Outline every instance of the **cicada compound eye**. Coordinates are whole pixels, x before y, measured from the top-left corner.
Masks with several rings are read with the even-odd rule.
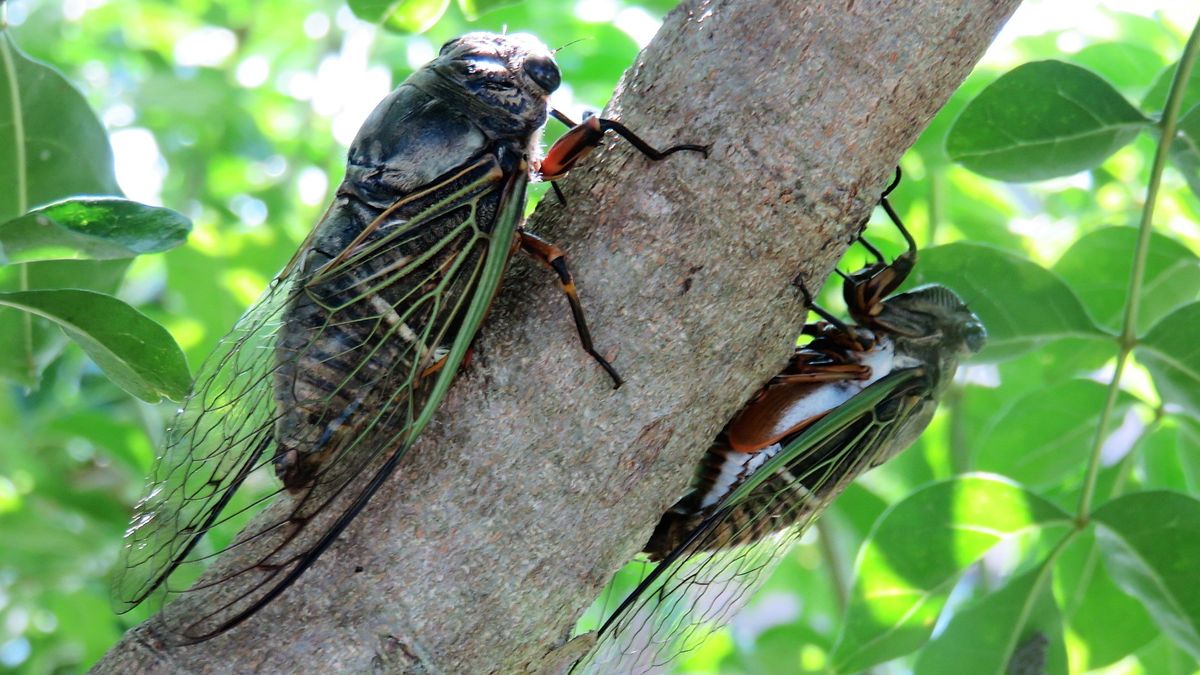
[[[542,56],[531,56],[524,61],[524,69],[531,79],[548,94],[553,92],[561,85],[561,74],[556,64],[551,58]]]
[[[979,320],[972,320],[965,325],[964,330],[964,339],[967,349],[973,354],[979,353],[986,344],[987,336],[986,328]]]

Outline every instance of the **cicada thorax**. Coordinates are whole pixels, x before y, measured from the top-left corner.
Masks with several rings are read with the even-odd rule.
[[[310,485],[323,463],[369,429],[372,436],[401,440],[405,429],[424,406],[437,363],[460,336],[459,324],[471,301],[488,249],[486,241],[496,226],[515,231],[518,222],[498,222],[506,183],[528,174],[528,157],[535,152],[538,134],[548,115],[547,96],[559,85],[558,71],[543,45],[527,35],[500,36],[476,33],[446,43],[437,59],[415,73],[376,107],[363,125],[349,151],[347,173],[329,213],[316,228],[298,262],[297,279],[282,318],[275,351],[274,396],[279,413],[275,428],[275,472],[292,492]],[[506,197],[523,202],[524,190]]]

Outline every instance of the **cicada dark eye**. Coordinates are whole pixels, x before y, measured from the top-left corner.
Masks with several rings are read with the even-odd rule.
[[[526,59],[524,63],[524,68],[529,77],[548,94],[553,92],[561,85],[561,74],[553,60],[547,57],[534,56]]]
[[[987,339],[987,335],[985,327],[979,321],[972,321],[967,323],[964,329],[964,338],[967,349],[973,354],[977,353],[982,350],[986,343]]]

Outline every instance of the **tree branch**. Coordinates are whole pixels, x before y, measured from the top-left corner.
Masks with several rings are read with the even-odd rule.
[[[628,380],[619,391],[578,347],[567,309],[548,272],[517,261],[478,342],[475,361],[463,373],[422,439],[339,542],[290,590],[251,620],[217,639],[191,647],[167,649],[157,639],[153,620],[135,629],[98,664],[96,672],[361,671],[377,669],[417,672],[516,672],[557,646],[616,569],[637,552],[662,512],[681,494],[708,442],[748,395],[783,364],[804,317],[798,274],[815,290],[850,242],[905,150],[966,75],[1019,0],[873,2],[765,0],[691,0],[676,10],[622,81],[609,113],[658,146],[683,141],[715,144],[709,160],[683,153],[653,164],[615,139],[563,183],[568,209],[548,198],[529,228],[562,242],[569,251],[597,344]]]

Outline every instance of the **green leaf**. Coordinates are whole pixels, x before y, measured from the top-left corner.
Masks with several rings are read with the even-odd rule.
[[[376,23],[380,22],[390,7],[395,3],[402,0],[347,0],[348,5],[352,11],[359,19],[370,22]]]
[[[918,264],[907,286],[933,282],[942,283],[958,292],[984,323],[988,332],[988,345],[977,359],[984,361],[998,361],[1014,357],[1054,340],[1071,337],[1109,339],[1107,335],[1093,323],[1077,296],[1056,274],[1012,253],[988,246],[959,242],[920,251]]]
[[[945,143],[949,130],[967,104],[977,96],[985,87],[985,79],[979,71],[970,75],[956,90],[928,124],[913,147],[920,155],[924,162],[942,167],[950,162],[945,150]],[[947,191],[946,196],[953,196],[958,191]],[[944,181],[944,175],[937,178]]]
[[[1055,265],[1054,269],[1071,287],[1099,324],[1115,332],[1121,329],[1138,231],[1131,227],[1110,227],[1090,232],[1077,240]],[[1171,311],[1196,299],[1200,292],[1200,259],[1186,246],[1159,233],[1152,233],[1141,296],[1138,332],[1143,333]]]
[[[7,262],[27,262],[37,260],[72,259],[117,259],[164,251],[184,243],[192,223],[181,214],[170,209],[150,206],[119,198],[75,198],[41,207],[0,225],[0,252],[7,256]]]
[[[1167,489],[1190,494],[1200,493],[1200,425],[1187,416],[1165,416],[1155,428],[1139,440],[1138,456],[1142,463],[1143,476],[1141,483],[1149,489]]]
[[[1142,109],[1154,113],[1161,113],[1165,107],[1167,97],[1178,67],[1178,62],[1167,67],[1161,72],[1144,98],[1141,105]],[[1185,111],[1200,104],[1200,71],[1194,70],[1184,89],[1180,110]]]
[[[1169,155],[1176,167],[1183,176],[1194,194],[1200,197],[1200,104],[1196,104],[1178,122],[1178,137],[1172,144]]]
[[[1200,500],[1174,492],[1156,491],[1124,496],[1107,503],[1094,513],[1093,518],[1098,527],[1097,537],[1105,551],[1105,561],[1114,579],[1124,590],[1138,599],[1161,629],[1192,656],[1200,659],[1200,586],[1197,582],[1197,563],[1200,559]]]
[[[836,672],[856,672],[919,648],[929,637],[950,592],[959,575],[997,543],[1049,525],[1068,522],[1070,517],[1045,499],[1001,477],[984,474],[970,474],[922,488],[891,508],[878,522],[856,559],[854,588],[831,659]]]
[[[112,152],[105,132],[81,94],[57,71],[24,55],[13,43],[8,33],[0,33],[0,223],[26,213],[34,205],[52,202],[77,194],[120,194],[113,171]]]
[[[76,342],[117,385],[146,402],[156,402],[164,396],[180,401],[190,388],[191,379],[183,353],[165,329],[125,303],[109,295],[83,290],[66,289],[0,293],[0,305],[22,310],[55,322]]]
[[[844,517],[847,524],[859,538],[865,538],[878,518],[887,508],[889,504],[886,500],[870,490],[859,481],[854,481],[846,489],[830,507],[825,518],[832,518]],[[902,456],[909,454],[904,452]]]
[[[1167,636],[1161,635],[1156,640],[1136,654],[1137,660],[1142,669],[1140,672],[1155,675],[1196,675],[1200,670],[1200,666],[1195,659],[1179,648]]]
[[[8,31],[0,33],[0,223],[22,215],[34,205],[54,202],[77,194],[120,194],[113,170],[112,152],[105,132],[82,96],[63,76],[50,67],[29,58],[16,48]],[[65,343],[60,332],[49,324],[12,309],[0,307],[0,357],[0,374],[32,387],[37,384],[42,369],[57,355]],[[67,287],[114,291],[128,263],[120,260],[108,262],[80,261],[54,261],[15,266],[7,278],[0,274],[0,290],[22,291],[40,287]]]
[[[466,18],[471,21],[475,20],[481,15],[496,9],[507,6],[517,4],[524,0],[457,0],[458,6]]]
[[[984,675],[1003,675],[1014,672],[1064,675],[1067,671],[1066,649],[1063,638],[1061,617],[1051,592],[1052,569],[1044,563],[1012,579],[1002,588],[986,595],[956,612],[944,630],[921,651],[914,668],[915,675],[937,675],[960,672],[964,664],[970,664],[970,673]]]
[[[1105,568],[1102,553],[1096,543],[1094,534],[1089,530],[1080,533],[1061,554],[1056,565],[1056,591],[1065,620],[1072,634],[1085,648],[1071,654],[1084,660],[1073,664],[1073,672],[1086,672],[1112,664],[1150,643],[1160,633],[1141,604],[1117,587]],[[1122,617],[1118,623],[1112,617]]]
[[[967,106],[950,131],[946,144],[948,156],[972,170],[995,179],[1011,181],[1032,181],[1068,175],[1095,167],[1114,152],[1128,143],[1150,122],[1103,79],[1086,69],[1059,61],[1048,60],[1025,64],[1000,77]]]
[[[63,333],[52,323],[13,309],[0,307],[0,345],[12,345],[20,347],[0,350],[0,377],[9,378],[30,388],[36,388],[41,372],[58,356],[69,341]],[[89,290],[109,294],[115,293],[131,259],[100,261],[82,260],[34,262],[0,267],[0,292],[34,289],[69,288]]]
[[[1041,368],[1041,375],[1044,379],[1043,384],[1059,383],[1068,380],[1087,376],[1102,368],[1106,363],[1114,359],[1117,353],[1116,341],[1100,341],[1093,339],[1065,338],[1045,345],[1034,353]]]
[[[1155,384],[1165,402],[1181,406],[1190,414],[1200,420],[1200,342],[1196,335],[1196,327],[1200,325],[1200,302],[1194,302],[1178,309],[1155,325],[1140,342],[1136,350],[1137,358],[1153,374]]]
[[[979,469],[999,473],[1029,485],[1049,486],[1085,469],[1108,387],[1091,380],[1071,380],[1032,392],[1019,400],[994,421],[993,425],[976,440],[978,446],[976,465]],[[1125,393],[1117,401],[1116,416],[1120,417],[1135,399]]]
[[[449,6],[450,0],[349,0],[348,4],[357,17],[367,21],[381,23],[390,30],[403,33],[422,33],[432,28],[443,15]]]

